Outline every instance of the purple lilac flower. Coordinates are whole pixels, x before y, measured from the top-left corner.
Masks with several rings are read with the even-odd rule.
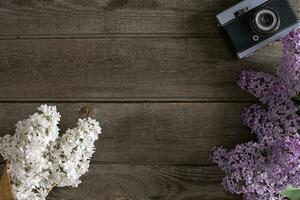
[[[300,31],[293,31],[283,39],[283,57],[280,66],[278,67],[276,76],[265,73],[248,70],[241,73],[238,85],[259,99],[265,105],[253,105],[245,109],[241,116],[244,122],[257,136],[257,141],[238,145],[232,150],[228,150],[221,147],[214,148],[211,156],[213,161],[224,171],[226,175],[223,179],[223,184],[226,190],[232,193],[243,195],[245,200],[283,200],[282,192],[287,186],[300,187],[300,118],[298,113],[299,107],[293,103],[292,98],[298,94],[300,90]]]
[[[300,182],[300,177],[296,175],[300,172],[299,166],[300,164],[300,160],[298,159],[300,155],[300,139],[285,137],[281,139],[275,140],[271,138],[262,142],[249,142],[245,144],[237,145],[235,149],[228,151],[222,148],[215,148],[212,155],[215,162],[217,162],[219,167],[226,173],[226,177],[223,180],[223,184],[227,191],[238,194],[244,194],[245,199],[258,200],[278,200],[283,198],[280,195],[281,191],[285,189],[287,184],[297,186]]]

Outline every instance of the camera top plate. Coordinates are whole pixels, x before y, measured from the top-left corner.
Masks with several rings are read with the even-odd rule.
[[[251,10],[256,7],[269,1],[270,0],[245,0],[231,7],[217,15],[217,19],[219,24],[222,26],[229,22],[237,17],[235,14],[241,10],[245,10],[245,7],[247,11]]]

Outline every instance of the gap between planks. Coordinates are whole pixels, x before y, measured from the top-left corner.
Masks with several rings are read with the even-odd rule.
[[[188,34],[174,34],[170,33],[162,34],[149,33],[141,34],[137,33],[125,34],[119,33],[104,34],[98,33],[100,34],[53,34],[55,35],[49,34],[45,34],[23,35],[0,35],[0,40],[15,40],[24,39],[22,40],[29,39],[91,39],[112,38],[201,38],[205,39],[206,38],[210,38],[214,39],[221,38],[221,35],[216,34],[216,36],[209,36],[201,34],[194,33]]]
[[[183,103],[181,104],[188,103],[256,103],[260,102],[255,99],[255,98],[247,100],[248,99],[241,99],[221,98],[205,98],[199,97],[191,98],[187,97],[183,98],[175,98],[177,97],[172,98],[166,97],[167,98],[160,97],[156,98],[152,97],[146,98],[148,97],[133,97],[115,98],[111,97],[105,98],[73,98],[75,97],[67,98],[52,98],[44,97],[46,98],[41,97],[35,98],[26,98],[22,97],[18,98],[15,97],[6,99],[4,98],[0,98],[0,103]]]

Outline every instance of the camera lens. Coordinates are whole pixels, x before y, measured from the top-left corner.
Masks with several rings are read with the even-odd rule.
[[[256,32],[263,34],[270,34],[278,30],[280,24],[280,20],[276,12],[272,10],[268,9],[264,9],[256,12],[253,17],[252,24],[253,27]]]
[[[265,27],[268,27],[272,25],[274,21],[274,19],[271,14],[265,13],[267,14],[263,14],[260,19],[259,18],[261,24]]]

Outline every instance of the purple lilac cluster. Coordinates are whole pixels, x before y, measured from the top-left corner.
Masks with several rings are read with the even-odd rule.
[[[246,109],[242,114],[242,118],[244,122],[257,136],[257,141],[238,145],[232,150],[228,150],[222,147],[215,147],[211,156],[213,161],[224,171],[226,175],[223,179],[223,184],[226,190],[232,193],[243,195],[245,200],[283,200],[284,198],[281,194],[287,186],[300,187],[300,124],[299,107],[291,100],[300,92],[300,31],[293,31],[283,39],[283,57],[280,66],[278,67],[276,76],[262,72],[257,72],[250,70],[242,72],[238,83],[241,88],[247,91],[259,99],[265,105],[253,105]]]

